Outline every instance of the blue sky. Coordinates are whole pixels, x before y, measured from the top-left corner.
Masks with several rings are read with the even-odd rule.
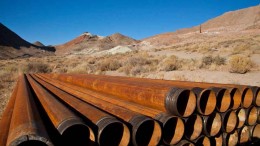
[[[166,32],[172,32],[178,29],[190,27],[200,24],[225,12],[253,6],[260,4],[260,0],[0,0],[0,22],[2,23],[29,42],[40,41],[46,45],[54,45],[64,43],[76,37],[84,32],[105,36],[118,32],[136,39],[142,39],[154,35]]]

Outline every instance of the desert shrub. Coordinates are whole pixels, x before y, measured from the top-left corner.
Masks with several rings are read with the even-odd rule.
[[[175,56],[175,55],[171,55],[173,56],[168,57],[162,61],[159,65],[159,69],[162,71],[171,71],[179,69],[181,66],[181,64],[178,58],[178,57]]]
[[[134,76],[139,75],[137,74],[141,74],[147,72],[147,68],[142,66],[137,66],[133,67],[130,71],[130,74]]]
[[[147,58],[140,56],[135,56],[133,57],[126,58],[128,59],[123,63],[126,65],[134,66],[141,65],[147,65],[152,63],[152,61],[148,58]]]
[[[97,69],[101,71],[114,71],[120,68],[122,65],[118,60],[112,59],[105,59],[99,62],[98,63]]]
[[[225,65],[226,59],[224,57],[220,57],[219,54],[217,57],[216,55],[213,59],[213,62],[217,65]]]
[[[226,61],[227,60],[223,57],[221,57],[218,55],[214,57],[210,55],[208,56],[204,56],[202,59],[202,63],[207,66],[208,66],[214,63],[214,64],[219,65],[224,65]]]
[[[238,73],[243,74],[249,71],[252,66],[253,63],[252,62],[250,58],[248,57],[243,56],[239,55],[233,55],[235,56],[231,56],[229,59],[228,66],[229,64],[229,72],[234,73]]]
[[[24,66],[23,71],[25,73],[48,73],[52,71],[51,67],[47,64],[41,63],[28,63],[28,64]]]
[[[202,59],[203,64],[207,65],[211,65],[212,64],[214,59],[213,60],[213,56],[209,55],[211,56],[204,56]]]

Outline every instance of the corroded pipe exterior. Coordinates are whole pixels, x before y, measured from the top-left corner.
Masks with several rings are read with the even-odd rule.
[[[71,89],[82,92],[83,93],[93,95],[94,97],[116,105],[125,107],[127,109],[147,116],[152,117],[160,122],[162,126],[164,132],[163,133],[163,139],[164,143],[169,144],[175,144],[180,141],[184,133],[184,126],[183,121],[179,117],[171,115],[167,113],[163,113],[162,111],[143,106],[135,103],[123,100],[107,94],[102,94],[94,91],[68,84],[69,83],[63,83],[59,81],[55,81],[53,82],[49,79],[40,76],[38,77],[48,81],[54,83],[52,84],[58,83],[63,86],[67,86]]]
[[[3,111],[2,120],[0,122],[0,130],[1,128],[0,137],[0,146],[5,146],[6,144],[7,139],[8,137],[9,129],[11,121],[13,111],[16,98],[17,94],[18,85],[19,79],[15,86],[11,96],[7,105],[4,112]]]
[[[186,117],[190,115],[194,112],[196,105],[196,98],[193,92],[189,90],[182,88],[177,88],[173,86],[162,84],[154,83],[138,82],[134,82],[129,80],[123,81],[108,78],[101,76],[97,76],[91,75],[87,76],[75,75],[69,75],[61,74],[63,75],[58,75],[52,74],[54,75],[45,75],[62,81],[67,82],[83,87],[91,89],[96,91],[105,93],[113,95],[124,99],[133,102],[149,107],[164,111],[168,110],[167,111],[175,115],[180,116]],[[184,107],[186,109],[181,109]]]
[[[149,117],[140,114],[120,106],[115,105],[109,102],[96,98],[92,95],[83,93],[78,91],[72,90],[68,87],[64,86],[60,86],[54,82],[50,82],[52,83],[56,86],[69,93],[73,95],[86,102],[96,106],[103,110],[108,112],[131,124],[132,125],[131,130],[132,128],[132,142],[137,145],[141,145],[137,143],[142,143],[143,141],[144,140],[139,141],[139,139],[145,139],[145,143],[153,145],[157,145],[159,142],[161,138],[162,133],[161,130],[159,123]],[[146,128],[151,130],[151,132],[154,131],[151,135],[147,137],[147,136],[141,133],[142,132],[141,128]]]
[[[33,140],[48,145],[53,145],[48,135],[45,127],[43,122],[39,115],[39,113],[34,100],[31,94],[31,91],[28,86],[28,82],[26,81],[25,76],[23,76],[23,75],[19,77],[19,81],[16,100],[15,101],[12,117],[10,125],[9,133],[7,141],[7,145],[14,146]]]

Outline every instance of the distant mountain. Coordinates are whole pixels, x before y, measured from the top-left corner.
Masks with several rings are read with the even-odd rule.
[[[204,23],[198,26],[193,27],[191,28],[181,29],[174,32],[165,33],[146,38],[142,40],[141,45],[142,46],[148,45],[156,47],[161,46],[169,46],[175,43],[177,43],[182,42],[184,38],[187,39],[187,36],[194,37],[196,37],[196,35],[200,34],[200,28],[203,35],[204,34],[221,34],[245,32],[249,31],[260,30],[260,6],[253,6],[255,7],[251,7],[234,11],[228,12],[218,17],[211,19]]]
[[[136,44],[138,41],[129,37],[123,35],[119,33],[116,33],[112,35],[105,37],[100,36],[96,35],[92,35],[91,33],[86,32],[74,39],[64,44],[55,46],[55,47],[57,50],[56,54],[64,54],[73,52],[77,51],[81,51],[89,49],[94,49],[98,51],[107,50],[120,45],[129,45]]]
[[[38,56],[38,57],[47,55],[51,55],[55,52],[55,48],[53,47],[38,46],[30,43],[26,41],[8,28],[1,23],[0,24],[0,59],[7,59],[23,57]]]
[[[44,47],[45,45],[38,41],[34,42],[33,44],[40,47]]]

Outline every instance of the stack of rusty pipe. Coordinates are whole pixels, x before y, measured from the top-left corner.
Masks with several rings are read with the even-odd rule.
[[[172,81],[99,75],[79,74],[28,74],[20,76],[16,86],[13,91],[12,95],[0,121],[0,146],[33,145],[67,145],[118,146],[116,145],[124,146],[131,145],[135,146],[158,145],[204,145],[209,146],[259,144],[260,134],[260,88],[256,87],[240,85],[176,81]]]

